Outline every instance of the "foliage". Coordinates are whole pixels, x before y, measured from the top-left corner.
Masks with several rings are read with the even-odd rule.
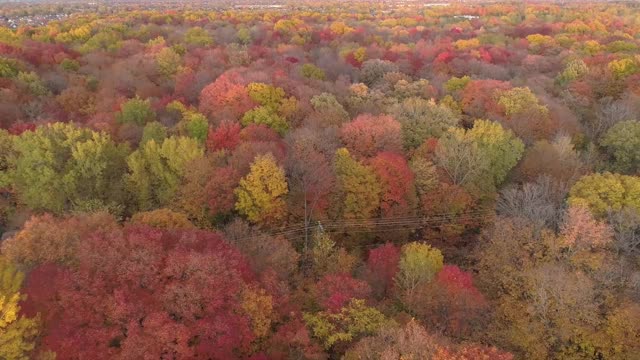
[[[211,118],[217,118],[227,116],[231,119],[235,120],[254,106],[246,88],[241,82],[240,76],[235,73],[224,73],[213,82],[203,88],[200,93],[199,102],[199,111]]]
[[[33,318],[28,318],[21,314],[21,310],[20,301],[26,297],[19,292],[24,276],[18,269],[5,258],[0,258],[0,275],[2,280],[0,283],[0,357],[7,359],[14,359],[25,360],[30,358],[29,355],[35,346],[35,340],[39,333],[39,320],[37,317]]]
[[[400,152],[402,147],[401,132],[401,127],[400,123],[390,116],[373,116],[365,114],[357,117],[352,121],[343,125],[341,129],[341,138],[347,148],[357,156],[362,157],[370,157],[381,151]]]
[[[367,283],[361,280],[355,279],[344,273],[339,274],[327,274],[320,279],[317,285],[318,299],[323,309],[330,312],[336,313],[353,299],[361,299],[366,300],[370,297],[371,289]]]
[[[71,207],[81,207],[90,202],[97,202],[105,206],[122,203],[124,194],[122,176],[125,170],[125,158],[129,151],[126,145],[116,144],[106,133],[98,133],[69,124],[57,123],[52,125],[38,127],[34,132],[28,131],[14,138],[15,157],[11,161],[10,177],[22,201],[32,208],[60,212]],[[51,192],[50,189],[59,189]]]
[[[371,59],[363,62],[362,67],[360,74],[360,81],[370,87],[376,84],[381,81],[385,74],[398,71],[398,67],[393,62],[377,59]]]
[[[163,125],[157,121],[153,121],[146,124],[143,130],[142,139],[141,137],[140,144],[142,146],[152,140],[158,143],[162,143],[167,137],[167,128]]]
[[[35,72],[19,72],[16,79],[18,83],[22,86],[27,89],[28,92],[36,96],[43,96],[48,94],[49,90],[45,86],[39,77]]]
[[[169,230],[174,229],[192,229],[195,227],[184,214],[176,212],[164,208],[151,211],[143,212],[139,212],[133,215],[130,221],[134,224],[144,224],[156,228]]]
[[[17,76],[20,71],[21,67],[19,62],[11,58],[7,58],[3,56],[0,56],[0,78],[11,78]]]
[[[176,51],[171,48],[164,48],[160,50],[156,56],[156,62],[158,69],[161,74],[165,76],[169,76],[173,75],[177,72],[182,60],[180,56]]]
[[[606,172],[586,175],[579,179],[573,186],[570,191],[570,195],[568,201],[570,205],[585,206],[589,208],[596,217],[602,217],[612,210],[617,211],[626,208],[640,209],[640,178]]]
[[[447,81],[444,86],[447,91],[451,93],[453,93],[457,91],[463,90],[466,86],[471,80],[472,79],[468,76],[464,76],[459,78],[457,77],[452,77],[448,80]]]
[[[387,243],[369,251],[366,266],[373,285],[380,287],[380,291],[383,294],[389,294],[394,285],[394,279],[399,269],[400,253],[399,249],[392,244]]]
[[[513,359],[633,359],[637,358],[640,230],[638,127],[640,80],[639,8],[623,2],[566,4],[505,3],[428,6],[414,2],[331,2],[283,9],[219,4],[211,10],[197,4],[146,8],[114,3],[108,9],[80,3],[15,2],[0,8],[5,27],[0,27],[0,222],[2,262],[26,272],[27,279],[1,303],[34,326],[9,346],[0,344],[0,358],[166,359]]]
[[[232,150],[240,143],[240,131],[241,129],[240,124],[229,121],[224,121],[214,130],[208,132],[206,144],[209,151],[215,151],[224,149],[228,150]]]
[[[412,149],[416,148],[429,138],[440,138],[449,128],[458,126],[459,118],[447,107],[443,105],[437,105],[432,101],[416,98],[408,98],[394,108],[393,113],[395,118],[400,122],[402,129],[403,144],[405,149]]]
[[[127,163],[129,171],[125,178],[129,190],[136,200],[138,210],[150,210],[170,203],[189,163],[203,155],[203,150],[196,140],[184,137],[169,137],[161,143],[157,143],[152,139],[127,157]]]
[[[203,144],[207,138],[209,129],[209,124],[205,116],[199,113],[195,112],[188,112],[184,115],[184,119],[186,131],[190,137],[196,139],[199,143]]]
[[[517,87],[504,92],[499,96],[498,104],[504,107],[506,116],[510,116],[528,111],[534,111],[540,114],[540,116],[545,116],[548,114],[548,110],[544,105],[539,105],[538,100],[528,87]]]
[[[314,337],[318,338],[327,349],[338,343],[355,341],[359,337],[373,334],[383,326],[387,320],[385,319],[384,315],[374,308],[366,306],[364,300],[353,299],[337,313],[320,312],[315,314],[304,314],[304,320],[312,332]]]
[[[380,205],[381,186],[373,170],[359,162],[352,157],[347,149],[343,148],[337,150],[334,161],[334,167],[337,179],[336,210],[339,209],[341,217],[347,219],[365,219],[370,218]]]
[[[29,269],[35,266],[50,263],[54,263],[62,265],[74,265],[78,264],[77,251],[82,239],[94,231],[109,230],[115,228],[116,222],[114,217],[104,212],[100,212],[92,214],[69,216],[58,219],[49,214],[31,217],[19,232],[2,243],[2,253],[9,261]]]
[[[192,27],[185,33],[184,38],[185,42],[190,45],[197,46],[208,46],[212,44],[213,40],[206,30],[200,27],[196,26],[197,27]]]
[[[315,65],[310,63],[307,63],[302,66],[300,71],[301,71],[302,76],[309,79],[321,80],[325,80],[326,75],[325,74],[324,70],[323,70]]]
[[[575,59],[567,63],[564,70],[560,73],[556,79],[556,81],[563,85],[580,78],[588,73],[589,69],[587,65],[583,60],[579,59]]]
[[[414,193],[414,175],[408,165],[406,160],[401,156],[390,152],[381,152],[370,160],[370,165],[378,177],[382,190],[380,200],[380,208],[383,216],[406,214],[411,211],[411,207],[415,204]]]
[[[282,196],[288,193],[288,188],[282,167],[278,166],[272,153],[256,157],[251,165],[251,170],[249,174],[240,180],[239,186],[234,192],[237,198],[235,207],[239,212],[247,217],[250,221],[258,223],[266,223],[280,220],[284,214],[285,203]]]
[[[615,125],[608,130],[600,141],[600,145],[604,147],[606,153],[614,160],[611,165],[611,169],[626,174],[637,174],[640,169],[640,122],[636,121],[624,121]]]
[[[49,316],[45,320],[42,342],[58,354],[73,353],[100,359],[116,357],[135,358],[168,354],[178,357],[198,357],[227,358],[247,346],[254,337],[249,316],[244,314],[240,300],[244,289],[251,277],[243,257],[217,234],[203,231],[163,231],[143,226],[129,226],[85,237],[79,252],[80,264],[76,270],[44,266],[31,272],[27,284],[49,283],[50,289],[28,286],[30,306],[37,306]],[[198,336],[203,337],[201,342],[190,341]],[[48,299],[52,296],[61,300],[54,302]],[[134,317],[142,321],[131,321]]]
[[[638,65],[636,60],[628,58],[623,58],[625,59],[615,60],[611,61],[608,65],[608,68],[613,74],[616,78],[624,78],[636,73],[640,71],[640,66]]]
[[[243,126],[247,126],[251,124],[261,124],[266,125],[278,132],[278,133],[283,134],[286,132],[289,126],[285,119],[281,116],[275,112],[269,107],[265,106],[261,106],[254,109],[250,110],[243,115],[241,122]]]
[[[133,124],[142,126],[149,122],[153,121],[155,118],[155,114],[151,107],[149,99],[144,100],[138,97],[135,97],[124,102],[121,106],[120,112],[116,115],[119,122],[123,124]]]
[[[418,286],[430,282],[443,267],[443,257],[440,251],[426,244],[415,242],[411,242],[402,247],[400,260],[398,265],[399,270],[395,278],[396,285],[402,290],[408,293],[415,291]]]
[[[327,274],[346,273],[350,272],[355,264],[356,259],[345,252],[343,248],[337,247],[335,242],[325,233],[317,232],[313,237],[313,242],[311,250],[311,259],[313,271],[315,274],[319,276]]]

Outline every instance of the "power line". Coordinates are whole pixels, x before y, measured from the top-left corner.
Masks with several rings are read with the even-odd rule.
[[[306,233],[320,229],[324,231],[334,233],[342,231],[350,233],[372,233],[387,232],[401,230],[417,229],[431,225],[449,222],[453,220],[461,220],[466,221],[486,219],[494,211],[487,209],[485,210],[474,210],[458,213],[454,212],[444,213],[427,216],[405,216],[385,218],[347,219],[331,221],[327,221],[317,225],[312,225],[298,224],[283,228],[278,231],[267,233],[260,233],[241,238],[233,239],[236,241],[242,241],[265,236],[274,236],[295,237],[302,236]]]

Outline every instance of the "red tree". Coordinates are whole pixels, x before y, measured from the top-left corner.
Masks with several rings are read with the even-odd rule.
[[[250,97],[240,75],[234,72],[228,72],[223,74],[212,83],[206,86],[201,92],[199,110],[203,113],[214,119],[220,119],[224,118],[237,119],[243,114],[255,106]]]
[[[271,128],[263,124],[250,124],[239,132],[239,139],[246,143],[248,141],[253,142],[280,142],[281,139],[277,132]]]
[[[371,250],[367,260],[367,266],[368,274],[372,287],[377,290],[384,295],[390,293],[394,285],[394,278],[397,272],[400,258],[400,252],[398,248],[392,244],[389,243]]]
[[[79,251],[80,262],[77,268],[55,272],[33,271],[26,284],[37,284],[26,289],[29,301],[37,309],[47,314],[42,345],[60,355],[91,359],[136,358],[235,358],[238,351],[246,350],[253,337],[248,316],[242,312],[239,299],[245,284],[252,281],[252,276],[243,257],[216,233],[200,231],[164,231],[143,226],[130,226],[123,229],[99,232],[85,239]],[[55,301],[51,301],[51,294],[35,290],[47,282],[48,288],[55,289]]]
[[[418,293],[411,301],[412,306],[418,315],[435,328],[440,328],[449,334],[457,336],[467,334],[475,327],[482,326],[482,317],[486,309],[486,300],[473,284],[472,275],[461,270],[455,265],[445,265],[437,275],[433,283],[422,289]]]
[[[224,121],[214,130],[209,130],[206,142],[207,149],[212,152],[219,150],[233,150],[240,143],[240,133],[241,127],[239,123],[231,121]]]
[[[371,159],[370,164],[380,179],[383,187],[383,191],[381,201],[381,209],[384,216],[397,215],[409,213],[410,205],[414,200],[414,174],[408,166],[407,162],[404,157],[395,153],[385,152],[381,152]]]
[[[496,80],[474,80],[469,82],[462,92],[462,98],[461,102],[464,112],[475,117],[481,118],[485,117],[487,113],[500,113],[500,108],[497,103],[497,99],[494,95],[496,90],[508,90],[510,87],[509,83]]]
[[[340,137],[352,154],[362,157],[371,157],[382,151],[402,153],[402,148],[401,127],[400,123],[390,116],[386,115],[375,116],[368,114],[364,114],[358,116],[352,121],[343,125],[341,129]]]
[[[322,307],[330,311],[337,312],[347,303],[353,298],[360,299],[368,299],[371,294],[371,289],[365,281],[355,279],[348,274],[327,274],[317,283],[318,299]]]
[[[209,210],[212,215],[226,214],[233,210],[235,202],[234,189],[238,186],[241,176],[234,168],[227,166],[228,167],[214,169],[209,180],[205,186],[205,193],[207,194]]]

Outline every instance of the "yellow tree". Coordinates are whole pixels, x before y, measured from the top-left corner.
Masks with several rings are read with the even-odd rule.
[[[282,196],[288,193],[288,188],[284,171],[277,163],[273,155],[269,154],[256,156],[251,166],[249,174],[240,180],[239,187],[234,191],[237,198],[235,207],[241,214],[246,216],[251,221],[257,223],[264,223],[282,218],[285,212],[285,203]]]
[[[403,246],[399,266],[399,271],[395,278],[396,283],[407,295],[411,295],[416,288],[421,285],[430,282],[433,278],[443,267],[443,255],[439,250],[426,244],[416,242],[412,242]]]
[[[0,258],[0,359],[13,359],[18,360],[29,359],[28,353],[34,349],[34,340],[38,333],[38,319],[21,316],[19,302],[25,297],[18,292],[24,278],[24,274],[18,271],[14,265],[4,258]]]
[[[371,168],[361,163],[352,157],[346,148],[337,149],[334,162],[334,167],[338,183],[338,187],[335,196],[337,201],[336,208],[338,215],[346,219],[366,219],[372,217],[380,204],[381,187],[380,182]]]

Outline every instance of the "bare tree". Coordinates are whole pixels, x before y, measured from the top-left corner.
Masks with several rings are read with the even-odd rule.
[[[591,139],[599,139],[609,129],[618,122],[634,119],[633,109],[623,100],[615,100],[610,97],[605,97],[598,102],[595,111],[595,117],[590,121],[585,124],[585,130]]]
[[[500,192],[500,196],[497,202],[496,207],[498,214],[509,217],[523,218],[529,220],[539,230],[546,227],[557,228],[561,220],[561,216],[563,209],[563,200],[568,190],[565,184],[553,180],[548,176],[542,176],[532,183],[526,183],[521,186],[508,188]]]
[[[440,139],[435,155],[435,162],[442,168],[443,168],[453,183],[460,186],[477,185],[489,167],[488,159],[482,156],[481,152],[476,145],[468,139],[462,139],[451,134],[446,134]]]
[[[309,244],[309,228],[315,216],[322,206],[321,202],[326,199],[334,186],[335,180],[328,160],[322,151],[324,146],[319,146],[302,134],[289,138],[291,145],[285,165],[289,179],[289,197],[292,203],[290,207],[294,213],[299,213],[303,219],[304,227],[304,243],[303,248],[306,254]]]
[[[625,208],[618,211],[613,211],[608,214],[608,220],[614,231],[614,245],[617,251],[626,255],[631,255],[636,254],[640,249],[640,214],[637,210],[630,208]]]

